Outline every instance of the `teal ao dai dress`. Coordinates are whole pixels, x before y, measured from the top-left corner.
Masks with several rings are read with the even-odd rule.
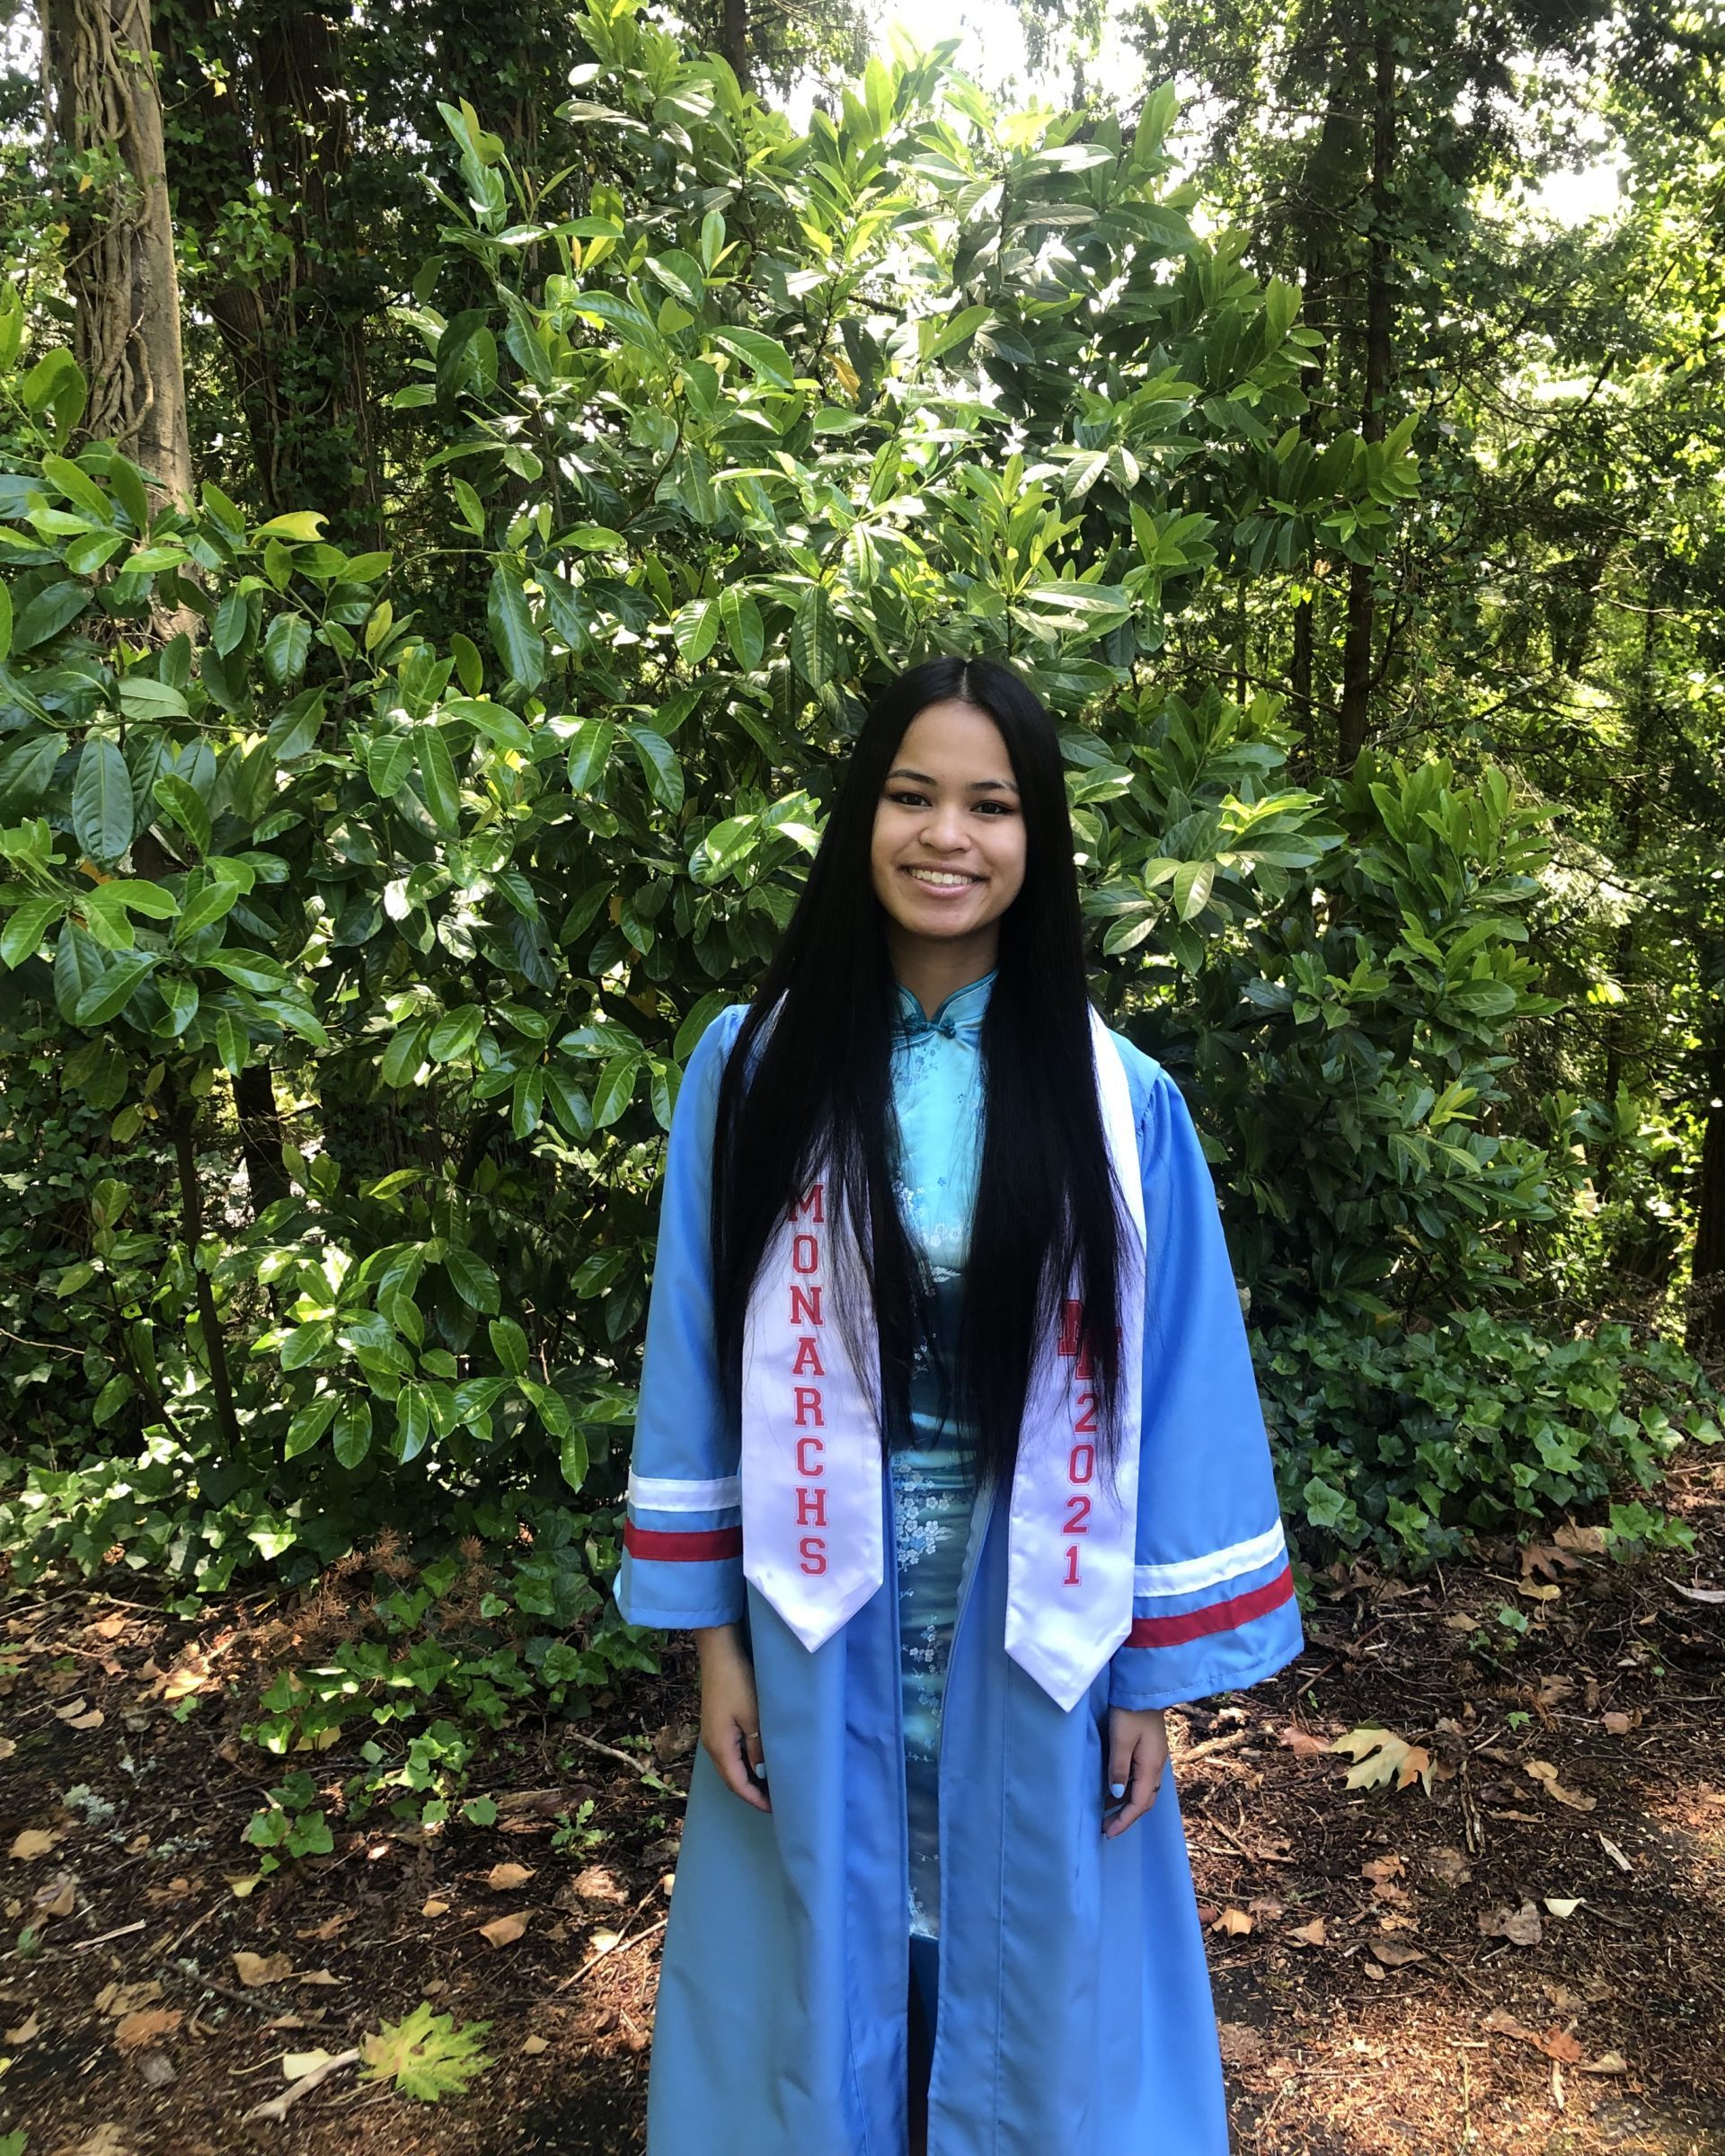
[[[968,1570],[974,1562],[980,1515],[967,1449],[971,1433],[952,1416],[951,1395],[960,1305],[979,1165],[983,1099],[979,1030],[995,975],[993,970],[946,997],[931,1016],[901,984],[891,1066],[897,1145],[896,1188],[906,1228],[925,1255],[933,1286],[933,1336],[918,1346],[911,1380],[909,1441],[890,1454],[903,1708],[911,1936],[932,1940],[941,1934],[938,1772],[944,1692],[956,1622]]]

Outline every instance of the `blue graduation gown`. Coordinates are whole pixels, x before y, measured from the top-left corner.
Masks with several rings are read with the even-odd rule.
[[[1107,1709],[1164,1707],[1253,1684],[1289,1663],[1304,1647],[1256,1384],[1210,1173],[1181,1092],[1157,1063],[1116,1033],[1132,1089],[1149,1247],[1134,1630],[1082,1700],[1065,1712],[1004,1653],[1007,1520],[1004,1494],[993,1501],[959,1616],[947,1681],[940,1768],[942,1837],[940,2013],[929,2089],[929,2156],[1228,2156],[1225,2105],[1210,1984],[1172,1772],[1165,1772],[1153,1810],[1120,1837],[1102,1839]],[[649,2097],[649,2156],[902,2156],[907,2147],[907,1851],[891,1477],[882,1474],[884,1587],[812,1654],[742,1577],[738,1432],[721,1407],[712,1319],[707,1206],[718,1081],[745,1012],[739,1004],[715,1016],[691,1056],[670,1130],[617,1601],[630,1623],[674,1629],[745,1621],[755,1666],[772,1813],[744,1806],[697,1751],[661,1968]]]

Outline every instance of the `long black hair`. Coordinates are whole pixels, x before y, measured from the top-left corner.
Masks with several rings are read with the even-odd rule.
[[[1023,885],[999,919],[997,968],[980,1029],[985,1120],[955,1356],[959,1412],[976,1433],[971,1465],[982,1482],[1010,1484],[1036,1345],[1057,1335],[1075,1261],[1083,1317],[1077,1345],[1095,1374],[1099,1454],[1110,1480],[1121,1445],[1116,1263],[1137,1244],[1117,1206],[1094,1078],[1083,929],[1059,739],[1044,704],[1012,668],[995,660],[941,656],[910,667],[877,695],[854,747],[802,893],[740,1028],[720,1086],[713,1151],[711,1223],[715,1331],[721,1377],[732,1415],[739,1413],[745,1313],[756,1271],[774,1230],[824,1164],[829,1250],[863,1272],[834,1279],[837,1321],[857,1363],[856,1296],[871,1294],[880,1344],[880,1371],[859,1370],[889,1445],[907,1440],[912,1363],[932,1305],[927,1265],[904,1226],[895,1197],[890,1055],[899,999],[870,862],[876,810],[906,729],[931,703],[961,700],[994,720],[1009,753],[1027,833]]]

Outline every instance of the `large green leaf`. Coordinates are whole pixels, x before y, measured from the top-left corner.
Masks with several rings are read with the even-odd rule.
[[[130,773],[117,744],[107,737],[89,736],[81,749],[73,793],[73,829],[84,853],[96,863],[118,861],[129,847],[135,830],[135,810]]]
[[[501,562],[494,568],[488,588],[487,619],[494,647],[511,678],[528,689],[537,688],[545,675],[545,649],[543,639],[534,627],[522,582]]]

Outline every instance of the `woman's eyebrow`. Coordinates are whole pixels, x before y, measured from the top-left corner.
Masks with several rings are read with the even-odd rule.
[[[1017,794],[1019,790],[1013,783],[995,779],[980,779],[969,782],[970,791],[984,790],[1008,791]],[[888,778],[904,778],[930,785],[936,783],[929,774],[899,766],[889,773]]]

